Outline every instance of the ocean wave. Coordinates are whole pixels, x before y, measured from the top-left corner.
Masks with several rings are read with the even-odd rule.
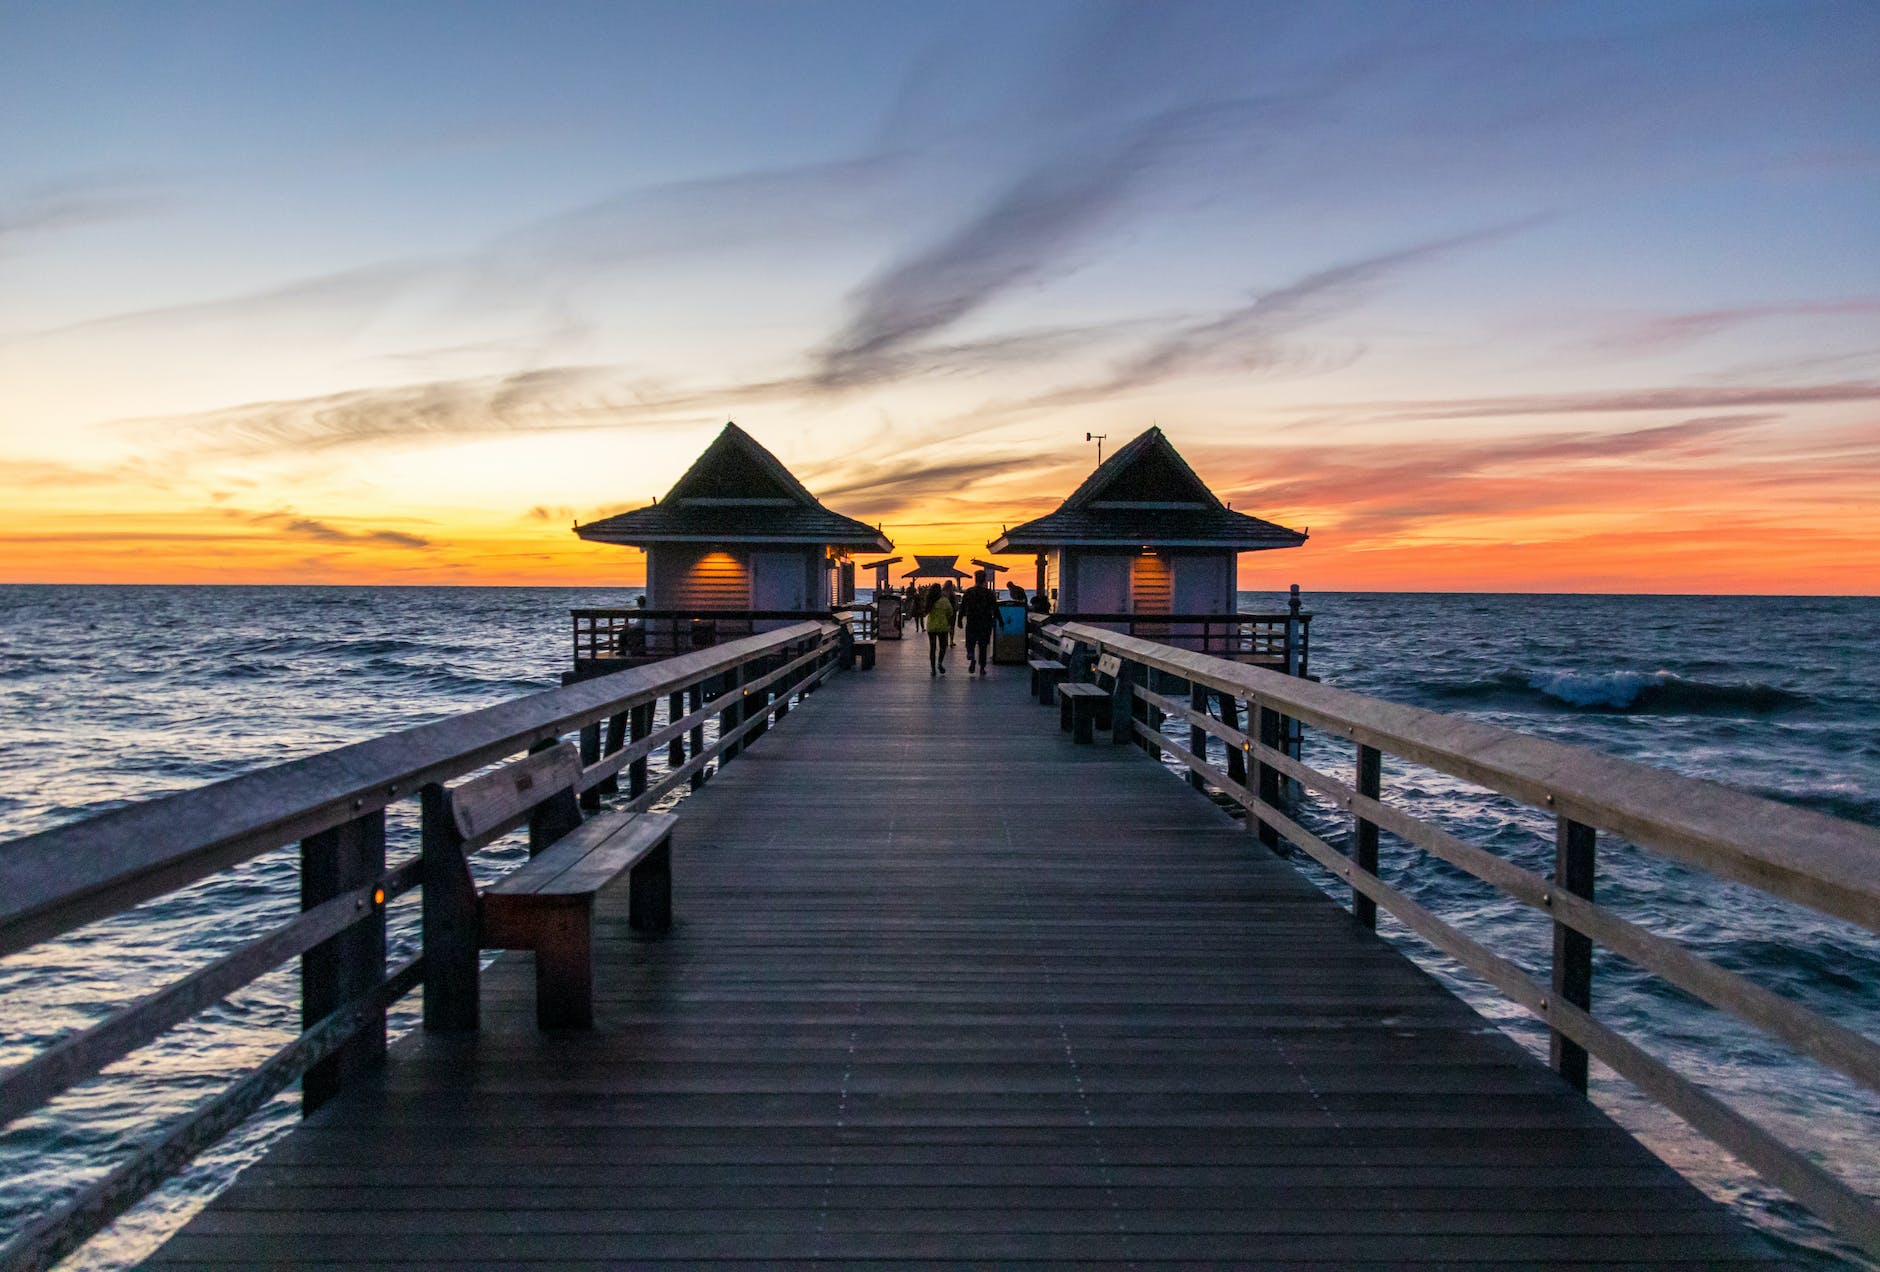
[[[1440,699],[1516,709],[1533,708],[1612,713],[1681,715],[1764,716],[1801,708],[1812,702],[1808,695],[1760,682],[1708,681],[1688,678],[1669,671],[1616,670],[1607,672],[1508,670],[1478,681],[1425,683],[1424,688]]]

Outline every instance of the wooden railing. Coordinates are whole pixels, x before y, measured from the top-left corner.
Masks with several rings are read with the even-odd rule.
[[[1114,739],[1178,761],[1197,787],[1209,787],[1241,806],[1267,846],[1288,842],[1351,885],[1354,917],[1374,928],[1378,907],[1542,1020],[1550,1030],[1552,1064],[1571,1085],[1585,1091],[1589,1053],[1870,1251],[1880,1255],[1880,1213],[1872,1200],[1598,1019],[1591,1011],[1592,953],[1595,943],[1871,1090],[1880,1092],[1880,1044],[1842,1024],[1695,955],[1595,902],[1596,837],[1603,831],[1641,848],[1880,933],[1880,831],[1602,754],[1453,716],[1387,702],[1265,670],[1073,622],[1063,632],[1079,642],[1080,663],[1110,653],[1122,661],[1112,704]],[[1390,833],[1551,917],[1554,936],[1551,981],[1543,983],[1377,876],[1379,831]],[[1382,761],[1388,755],[1459,778],[1554,817],[1556,868],[1551,878],[1522,868],[1384,800]],[[1284,753],[1281,719],[1291,718],[1354,744],[1354,782],[1347,783]],[[1313,833],[1291,815],[1281,793],[1285,778],[1328,798],[1352,817],[1342,848]],[[1188,721],[1187,747],[1161,731],[1167,717]],[[1224,767],[1206,755],[1210,736],[1224,742]]]
[[[827,616],[308,757],[0,845],[0,956],[19,952],[285,845],[299,842],[302,910],[294,919],[0,1074],[0,1126],[16,1120],[293,958],[300,957],[303,1030],[290,1044],[173,1124],[157,1127],[121,1164],[0,1246],[0,1269],[44,1268],[69,1253],[298,1078],[308,1113],[384,1054],[386,1009],[427,979],[427,952],[387,968],[387,903],[426,882],[418,852],[387,868],[386,808],[401,800],[441,807],[441,784],[516,754],[552,746],[566,733],[579,734],[584,765],[578,788],[590,808],[612,792],[629,811],[645,811],[682,783],[701,784],[712,761],[729,762],[837,667],[839,628]],[[669,769],[653,781],[647,758],[665,747]],[[707,744],[707,722],[717,716],[718,736]],[[656,708],[665,699],[665,724],[656,728]],[[474,928],[474,914],[448,919]]]
[[[857,640],[875,640],[875,606],[860,604],[817,610],[748,610],[650,609],[636,607],[571,609],[574,659],[576,666],[625,658],[640,660],[676,656],[748,636],[765,629],[806,621],[843,623]]]
[[[1180,614],[1111,613],[1056,613],[1043,620],[1054,625],[1077,623],[1098,626],[1131,636],[1234,661],[1273,668],[1301,676],[1309,675],[1311,612],[1296,609],[1288,613]]]

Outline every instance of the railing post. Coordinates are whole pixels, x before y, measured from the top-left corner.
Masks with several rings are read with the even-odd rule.
[[[743,701],[743,720],[752,720],[754,715],[761,713],[762,718],[757,721],[746,735],[747,746],[766,733],[769,726],[768,718],[770,697],[774,685],[761,688],[750,694],[740,694]],[[755,662],[755,674],[748,679],[760,679],[772,669],[773,658],[765,654]]]
[[[1258,755],[1256,766],[1258,800],[1263,804],[1277,809],[1280,805],[1280,771],[1268,762],[1263,755]],[[1257,713],[1257,737],[1261,746],[1277,752],[1280,745],[1281,730],[1279,713],[1269,705],[1250,703],[1250,708]],[[1276,853],[1280,851],[1280,838],[1276,829],[1262,821],[1259,826],[1258,832],[1261,843]]]
[[[1146,698],[1139,695],[1132,695],[1132,718],[1148,726],[1153,721],[1153,711]],[[1154,671],[1146,665],[1139,664],[1132,667],[1132,682],[1149,689],[1154,684]],[[1159,761],[1160,755],[1152,749],[1153,744],[1143,731],[1132,731],[1132,740],[1147,754]]]
[[[1113,685],[1111,718],[1113,744],[1125,744],[1134,741],[1132,723],[1141,704],[1132,691],[1134,684],[1140,680],[1141,668],[1132,662],[1121,661]]]
[[[743,721],[743,699],[742,688],[749,664],[747,663],[726,674],[727,684],[725,695],[729,704],[720,715],[721,738],[728,737]],[[721,768],[741,751],[741,739],[725,742],[721,751],[719,764]]]
[[[650,701],[630,709],[629,728],[631,741],[638,741],[648,737],[652,731],[655,703]],[[628,777],[628,795],[634,799],[646,792],[648,764],[645,755],[630,762],[627,769]]]
[[[1592,939],[1556,920],[1554,924],[1553,974],[1552,985],[1556,999],[1588,1011],[1591,1005]],[[1561,816],[1557,820],[1555,884],[1563,891],[1588,900],[1593,900],[1597,834],[1595,828]],[[1550,1049],[1552,1066],[1568,1084],[1584,1094],[1588,1085],[1588,1053],[1579,1045],[1553,1029]]]
[[[619,712],[608,718],[605,739],[602,750],[603,756],[614,754],[622,748],[626,739],[628,712]],[[596,788],[597,793],[605,795],[616,795],[620,787],[617,773],[602,781]]]
[[[673,770],[681,767],[686,761],[686,739],[684,734],[677,734],[668,742],[668,764]],[[668,695],[668,726],[677,723],[684,715],[684,691],[676,691]]]
[[[1374,822],[1359,815],[1355,824],[1354,863],[1358,869],[1375,876],[1378,868],[1379,828]],[[1372,799],[1378,799],[1381,794],[1381,753],[1375,748],[1360,744],[1357,754],[1357,793]],[[1360,893],[1354,886],[1352,898],[1352,915],[1364,927],[1376,930],[1377,905],[1373,899]]]
[[[1244,787],[1247,780],[1246,754],[1240,747],[1229,744],[1227,748],[1226,770],[1230,779]],[[1241,728],[1238,701],[1230,693],[1217,691],[1216,696],[1222,721],[1228,728],[1238,732]]]
[[[1285,662],[1287,674],[1297,677],[1303,674],[1301,659],[1303,642],[1301,636],[1301,601],[1299,584],[1293,583],[1290,588],[1288,615],[1285,630]]]
[[[1191,721],[1189,733],[1190,750],[1199,758],[1205,760],[1208,735],[1206,731]],[[1207,711],[1208,690],[1197,682],[1190,681],[1190,705],[1193,710],[1204,715]],[[1189,784],[1196,790],[1204,790],[1205,784],[1200,773],[1191,768],[1187,772]]]
[[[597,722],[582,727],[579,733],[579,747],[581,761],[584,767],[594,765],[601,757],[601,724]],[[597,787],[581,793],[579,806],[586,811],[597,811],[601,806],[601,792]]]
[[[479,1024],[479,960],[476,892],[449,805],[448,793],[440,783],[427,784],[421,792],[422,896],[422,944],[424,965],[423,1024],[430,1031],[476,1030]]]
[[[690,731],[690,753],[695,758],[704,752],[705,741],[705,728],[701,723],[694,726]],[[690,686],[687,692],[688,715],[703,706],[703,682]],[[705,784],[707,777],[704,766],[700,766],[689,778],[692,789],[699,789]]]
[[[799,678],[801,669],[783,674],[774,685],[777,701],[775,718],[780,720],[788,714],[791,704],[795,683]],[[806,651],[806,646],[798,644],[787,647],[779,656],[782,661],[787,663]],[[842,626],[839,631],[846,632],[849,628]],[[849,665],[845,658],[843,665],[845,669]]]
[[[306,952],[301,959],[303,1030],[377,986],[385,977],[386,947],[385,911],[381,898],[371,902],[356,923]],[[371,883],[385,874],[385,819],[383,811],[376,811],[312,836],[301,843],[300,887],[303,912],[342,893]],[[302,1115],[310,1115],[361,1072],[379,1062],[387,1047],[383,1013],[329,1057],[310,1068],[302,1079]]]

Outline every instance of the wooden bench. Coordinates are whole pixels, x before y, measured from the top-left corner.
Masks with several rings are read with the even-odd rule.
[[[537,1021],[542,1029],[592,1027],[592,912],[596,894],[623,874],[629,879],[629,926],[642,932],[665,932],[671,925],[671,839],[677,818],[670,814],[606,812],[583,819],[576,791],[583,767],[576,746],[566,741],[449,789],[434,785],[425,789],[425,925],[429,934],[435,918],[446,930],[426,945],[444,955],[442,967],[427,967],[426,996],[427,1020],[432,1020],[433,976],[441,998],[455,994],[455,1002],[440,1003],[443,1027],[476,1028],[477,950],[524,949],[535,952]],[[476,895],[465,857],[524,823],[529,827],[531,860]]]
[[[1095,682],[1064,682],[1057,686],[1061,730],[1071,732],[1074,743],[1093,743],[1095,727],[1112,728],[1112,704],[1116,678],[1120,670],[1120,657],[1110,654],[1099,659],[1095,666]]]
[[[849,653],[851,670],[859,664],[860,669],[865,671],[874,669],[876,661],[876,642],[872,640],[857,640],[852,642]]]
[[[1060,659],[1029,659],[1028,664],[1031,674],[1031,692],[1040,705],[1050,705],[1056,688],[1068,672],[1068,666],[1063,659],[1069,657],[1075,649],[1076,641],[1066,637],[1058,640]]]

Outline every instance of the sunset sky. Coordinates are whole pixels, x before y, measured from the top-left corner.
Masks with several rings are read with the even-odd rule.
[[[1060,3],[134,4],[0,3],[0,581],[637,584],[638,553],[576,541],[569,527],[660,496],[727,418],[750,430],[835,510],[882,523],[900,551],[966,551],[1057,504],[1096,461],[1086,431],[1120,442],[1157,423],[1234,508],[1312,532],[1306,548],[1241,558],[1247,588],[1880,593],[1880,7],[1870,3]]]

